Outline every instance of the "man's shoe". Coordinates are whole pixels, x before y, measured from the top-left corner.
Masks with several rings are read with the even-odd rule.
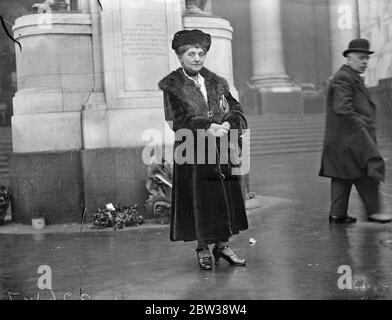
[[[370,215],[368,218],[369,221],[382,223],[386,223],[392,221],[392,215],[390,214],[381,213],[377,213],[377,214]]]
[[[345,216],[341,216],[329,215],[329,222],[332,223],[354,223],[358,220],[356,218],[346,215]]]

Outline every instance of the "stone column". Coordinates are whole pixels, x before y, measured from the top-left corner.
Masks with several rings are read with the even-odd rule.
[[[206,58],[205,67],[225,78],[229,84],[231,92],[234,97],[238,98],[238,92],[234,86],[233,73],[232,44],[232,37],[233,29],[228,21],[212,14],[211,11],[211,1],[201,1],[191,0],[186,2],[186,9],[183,18],[184,29],[198,29],[210,34],[212,42],[211,48]]]
[[[250,0],[250,9],[252,49],[253,75],[250,81],[250,91],[247,93],[254,97],[251,101],[255,104],[258,112],[262,114],[289,113],[303,113],[303,105],[300,87],[292,84],[288,76],[285,72],[281,25],[280,6],[280,0]],[[258,91],[256,96],[254,90]]]
[[[103,61],[102,52],[101,9],[96,0],[79,0],[79,9],[83,10],[87,10],[91,17],[92,35],[92,61],[94,76],[94,86],[88,99],[83,105],[82,120],[82,159],[85,157],[86,149],[90,149],[95,147],[97,143],[100,143],[100,147],[107,147],[109,143],[108,138],[106,111],[107,107],[103,85]]]
[[[357,0],[329,0],[330,19],[331,45],[332,73],[336,72],[345,61],[345,59],[341,53],[348,48],[348,45],[351,40],[359,37],[359,22]]]
[[[89,141],[89,135],[88,137],[89,129],[85,127],[89,122],[89,115],[87,115],[88,111],[102,110],[106,108],[103,86],[103,70],[102,49],[102,45],[101,41],[102,37],[101,28],[101,9],[96,0],[80,0],[79,5],[82,6],[83,10],[87,10],[91,17],[92,33],[92,37],[93,57],[92,57],[94,76],[94,86],[88,101],[83,106],[83,123],[84,127],[83,134],[83,141]],[[93,115],[93,121],[97,120]]]
[[[255,0],[250,0],[251,22],[251,30],[253,66],[253,76],[251,80],[253,85],[270,87],[283,86],[290,86],[288,75],[285,73],[284,60],[282,41],[280,11],[280,0],[265,0],[261,1]]]

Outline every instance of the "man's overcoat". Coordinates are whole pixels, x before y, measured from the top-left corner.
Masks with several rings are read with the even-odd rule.
[[[327,99],[326,112],[326,122],[325,133],[320,176],[331,177],[346,179],[354,179],[366,176],[370,176],[380,181],[384,181],[385,173],[384,162],[377,147],[376,132],[376,106],[372,100],[368,91],[364,84],[360,75],[347,65],[343,65],[330,82]]]
[[[225,240],[234,234],[238,234],[240,230],[245,230],[248,226],[240,180],[240,176],[231,175],[228,169],[228,165],[210,164],[195,164],[189,163],[179,164],[175,160],[173,174],[172,211],[171,218],[170,239],[174,241],[179,240],[189,241],[201,239],[210,242],[218,240]],[[179,68],[171,73],[159,82],[159,87],[164,93],[165,115],[167,121],[171,123],[172,129],[176,132],[181,129],[189,129],[193,132],[196,146],[196,129],[208,129],[213,122],[220,124],[227,121],[231,124],[231,128],[242,130],[248,126],[240,104],[231,95],[226,80],[204,68],[199,73],[204,77],[208,100],[208,105],[197,85],[183,73],[183,69]],[[229,105],[229,110],[224,111],[221,107],[223,95]],[[207,152],[200,157],[208,158],[208,150],[197,150],[195,152]],[[184,140],[174,142],[175,150]],[[221,178],[220,171],[225,175],[225,179]],[[214,158],[216,155],[216,149],[214,149]]]

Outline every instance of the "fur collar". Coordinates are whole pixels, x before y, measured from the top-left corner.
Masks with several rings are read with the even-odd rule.
[[[181,68],[174,71],[161,80],[158,85],[161,90],[175,97],[177,101],[183,103],[189,111],[196,115],[205,115],[208,111],[212,111],[219,119],[221,115],[221,111],[219,108],[219,101],[224,94],[226,97],[229,92],[229,86],[226,80],[205,68],[203,67],[199,73],[204,77],[208,100],[208,106],[200,90],[196,86],[194,82],[186,76]]]
[[[177,96],[181,93],[177,92],[185,85],[193,84],[193,81],[186,77],[183,72],[182,68],[178,68],[178,69],[174,71],[161,80],[158,84],[159,88],[163,91],[171,93]],[[229,93],[229,87],[227,81],[223,78],[217,75],[206,68],[203,67],[199,73],[204,77],[206,87],[208,94],[211,89],[215,89],[219,95]]]

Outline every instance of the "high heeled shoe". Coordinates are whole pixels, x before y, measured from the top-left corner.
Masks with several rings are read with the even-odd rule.
[[[204,250],[208,250],[209,253],[209,249],[207,248],[199,248],[195,250],[197,254],[198,262],[201,270],[212,270],[212,257],[210,256],[206,256],[200,257],[199,253]]]
[[[215,245],[212,252],[214,256],[215,261],[215,265],[219,265],[219,259],[222,258],[224,259],[232,265],[235,266],[245,266],[246,264],[246,260],[242,258],[240,258],[227,246],[220,248],[219,248]]]

